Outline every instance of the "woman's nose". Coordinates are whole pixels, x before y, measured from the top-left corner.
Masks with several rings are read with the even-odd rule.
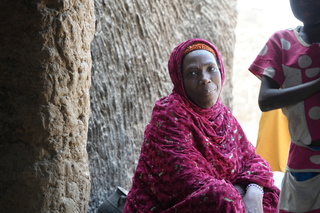
[[[207,84],[211,82],[210,74],[209,74],[206,72],[204,72],[201,76],[201,78],[199,82],[201,84]]]

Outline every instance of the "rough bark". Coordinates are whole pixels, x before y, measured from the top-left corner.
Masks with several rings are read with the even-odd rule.
[[[200,1],[186,0],[163,0],[159,1],[149,0],[122,0],[118,1],[104,0],[95,0],[96,28],[95,36],[92,46],[93,68],[92,67],[91,108],[92,112],[89,124],[88,146],[91,180],[91,199],[88,212],[94,212],[97,207],[111,195],[117,186],[121,186],[127,189],[131,187],[131,180],[139,155],[144,128],[150,118],[151,111],[155,101],[159,98],[170,93],[172,88],[167,69],[167,62],[171,51],[179,43],[189,38],[203,38],[213,42],[220,50],[224,59],[227,72],[227,78],[222,97],[225,103],[232,109],[232,86],[231,82],[233,54],[235,39],[234,31],[237,16],[236,7],[236,0],[223,0],[219,1],[209,0]]]
[[[86,147],[90,102],[89,94],[91,67],[90,43],[93,39],[94,29],[94,6],[92,0],[70,0],[66,1],[54,0],[1,0],[0,5],[0,17],[1,21],[0,34],[0,178],[0,212],[87,212],[87,205],[89,200],[90,184]]]

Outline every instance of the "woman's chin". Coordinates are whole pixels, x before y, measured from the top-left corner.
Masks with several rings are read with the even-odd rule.
[[[215,99],[210,100],[210,101],[197,104],[198,106],[204,109],[210,108],[210,107],[214,106],[217,101],[216,97]]]

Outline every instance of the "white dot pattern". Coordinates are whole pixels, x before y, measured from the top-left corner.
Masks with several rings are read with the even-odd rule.
[[[312,63],[312,59],[307,55],[303,55],[299,58],[298,63],[301,68],[305,68],[309,67]]]
[[[268,47],[266,44],[260,52],[259,55],[262,56],[266,55],[266,54],[268,51]]]
[[[264,74],[272,78],[275,76],[275,69],[271,68],[273,67],[268,67],[264,70]]]
[[[320,155],[314,155],[310,157],[310,161],[315,164],[318,164],[319,166],[320,162]]]
[[[298,35],[297,31],[289,30],[283,30],[275,33],[269,40],[259,54],[259,55],[252,65],[250,71],[260,76],[265,75],[272,78],[283,88],[290,88],[313,80],[320,77],[320,44],[306,44]],[[320,130],[316,127],[320,126],[320,93],[312,96],[298,103],[282,108],[289,121],[289,127],[292,140],[301,142],[307,145],[311,143],[311,138],[320,138]]]
[[[309,68],[311,69],[307,69],[306,72],[306,76],[310,78],[314,78],[315,77],[319,74],[320,70],[320,68]]]
[[[309,113],[308,113],[310,118],[314,120],[316,120],[320,119],[320,107],[318,106],[314,106],[316,107],[312,107],[309,111]]]
[[[282,46],[283,49],[288,51],[288,49],[289,51],[291,47],[291,43],[285,39],[282,38],[280,39]]]

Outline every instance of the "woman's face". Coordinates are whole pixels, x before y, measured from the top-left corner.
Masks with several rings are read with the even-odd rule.
[[[320,0],[290,0],[290,3],[292,11],[295,17],[306,25],[313,25],[320,24]]]
[[[194,103],[198,106],[202,108],[209,108],[215,104],[219,96],[221,88],[221,77],[219,68],[218,64],[214,55],[208,51],[204,50],[196,50],[187,54],[184,58],[182,62],[182,72],[185,90],[188,98]]]

